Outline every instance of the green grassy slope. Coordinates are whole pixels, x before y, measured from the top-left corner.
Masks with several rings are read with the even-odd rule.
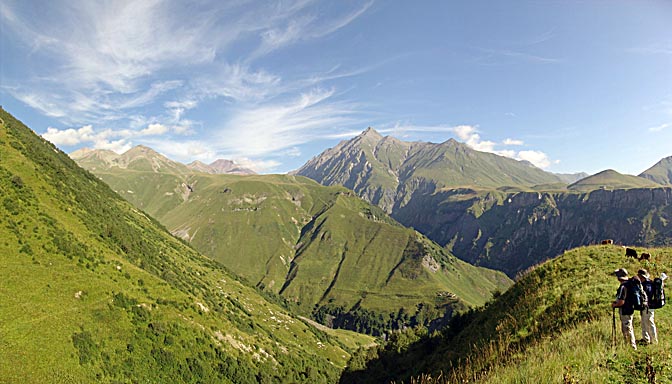
[[[672,345],[669,335],[672,325],[669,305],[656,311],[656,316],[660,345],[643,346],[636,352],[625,345],[617,323],[616,347],[612,349],[612,311],[610,305],[619,282],[610,273],[621,266],[633,273],[644,266],[655,276],[672,270],[672,248],[647,249],[653,256],[651,260],[641,262],[624,256],[624,250],[618,246],[592,246],[574,249],[534,269],[518,281],[513,287],[481,309],[455,319],[442,335],[424,339],[402,351],[391,350],[381,351],[378,359],[372,360],[364,371],[346,373],[340,382],[377,382],[409,380],[413,377],[424,383],[472,382],[497,383],[528,383],[578,382],[595,383],[618,382],[647,383],[647,368],[655,374],[658,382],[669,382],[672,378],[672,357],[668,352]],[[638,339],[641,333],[639,314],[636,314],[635,329]]]
[[[599,189],[617,189],[640,188],[651,188],[660,187],[661,185],[649,179],[641,177],[621,174],[613,170],[606,170],[580,180],[568,186],[568,190],[585,191],[589,191]]]
[[[371,343],[371,339],[361,335],[345,334],[342,342],[337,341],[343,331],[329,335],[290,315],[280,307],[264,299],[256,290],[245,285],[217,264],[171,236],[156,222],[113,193],[109,188],[4,111],[0,109],[0,276],[0,379],[3,383],[90,382],[333,382],[347,362],[350,348]]]
[[[140,172],[114,168],[96,173],[122,195],[157,218],[172,232],[191,242],[193,246],[265,290],[280,294],[297,305],[304,315],[310,314],[328,324],[377,334],[384,329],[415,323],[421,316],[427,324],[451,314],[453,310],[482,305],[495,290],[506,288],[510,282],[504,275],[482,268],[476,268],[458,260],[414,231],[403,227],[387,216],[382,210],[363,201],[343,187],[324,187],[307,178],[282,175],[258,175],[250,176],[194,174],[187,177],[190,190],[188,194],[177,194],[187,191],[178,177],[154,172]]]

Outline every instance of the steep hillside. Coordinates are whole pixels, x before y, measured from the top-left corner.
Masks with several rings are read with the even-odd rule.
[[[393,216],[403,224],[410,225],[436,242],[447,247],[455,255],[474,264],[505,271],[511,277],[533,265],[560,254],[565,250],[584,245],[595,244],[604,239],[612,239],[619,244],[632,244],[640,246],[659,246],[672,244],[672,228],[669,224],[672,217],[672,189],[667,188],[622,190],[598,190],[584,193],[542,192],[509,193],[496,191],[477,191],[469,189],[451,189],[416,198]]]
[[[656,183],[663,185],[672,185],[672,156],[670,156],[660,160],[660,161],[639,175],[639,176],[650,180]]]
[[[348,359],[348,350],[371,342],[370,338],[341,331],[330,336],[287,313],[282,307],[271,303],[217,264],[171,236],[155,221],[123,200],[95,177],[80,168],[63,153],[39,137],[0,108],[0,297],[0,380],[4,383],[89,382],[333,382]]]
[[[383,137],[370,127],[360,135],[350,140],[342,142],[311,160],[294,173],[311,178],[324,185],[342,185],[354,191],[361,197],[390,213],[403,206],[416,194],[432,193],[436,189],[461,186],[496,188],[505,186],[516,187],[528,187],[539,184],[562,183],[561,179],[529,164],[489,153],[476,151],[452,139],[440,144],[420,142],[404,142],[391,137]]]
[[[580,180],[568,186],[568,190],[585,191],[590,191],[598,189],[618,189],[641,188],[651,188],[660,187],[661,185],[648,179],[641,177],[621,174],[613,170],[606,170]]]
[[[655,311],[660,345],[640,346],[639,351],[634,351],[624,344],[619,322],[613,339],[611,302],[619,283],[610,272],[621,267],[633,272],[644,266],[654,276],[672,270],[672,249],[648,249],[653,256],[652,262],[640,262],[624,256],[622,248],[615,246],[593,246],[572,250],[538,267],[523,277],[509,290],[489,303],[486,307],[454,319],[441,336],[422,338],[416,343],[397,349],[389,347],[376,353],[369,351],[369,356],[378,355],[361,370],[348,370],[341,379],[341,383],[355,383],[408,382],[415,376],[418,383],[519,383],[523,382],[544,383],[635,383],[670,382],[672,378],[672,357],[669,353],[672,343],[672,339],[666,337],[672,329],[669,305]],[[640,326],[638,313],[634,324],[639,339]]]
[[[416,232],[401,226],[378,208],[363,201],[343,187],[325,187],[303,177],[276,175],[241,176],[192,174],[183,182],[179,177],[149,172],[135,172],[117,168],[95,173],[129,200],[160,220],[170,231],[188,241],[197,249],[264,289],[281,295],[295,304],[301,312],[329,325],[377,334],[389,329],[420,323],[432,327],[439,327],[456,311],[483,304],[495,290],[505,289],[511,283],[503,274],[470,265],[456,258]]]

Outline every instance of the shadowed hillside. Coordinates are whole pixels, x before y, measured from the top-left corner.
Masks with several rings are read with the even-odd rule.
[[[290,315],[280,306],[272,303],[217,264],[170,235],[155,221],[119,197],[100,181],[4,111],[0,110],[0,274],[0,380],[4,383],[91,382],[333,382],[346,363],[351,349],[372,343],[370,338],[342,331],[330,331],[331,336]]]
[[[512,277],[527,268],[560,254],[565,250],[584,245],[600,243],[602,239],[612,239],[619,244],[631,244],[639,246],[656,246],[671,245],[672,229],[669,224],[672,213],[672,188],[655,188],[608,190],[596,190],[584,193],[542,192],[530,192],[508,193],[497,191],[478,191],[470,189],[451,189],[415,198],[405,207],[393,215],[403,224],[410,225],[436,242],[447,247],[454,254],[471,263],[504,271]]]

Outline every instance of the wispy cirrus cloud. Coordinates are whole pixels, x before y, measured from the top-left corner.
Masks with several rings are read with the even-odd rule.
[[[338,126],[351,125],[356,121],[354,117],[357,113],[357,105],[345,102],[333,101],[336,94],[334,89],[326,90],[317,88],[304,92],[290,101],[257,105],[237,110],[221,129],[220,134],[224,137],[218,145],[225,151],[253,156],[266,155],[299,145],[323,136],[325,132]]]
[[[366,12],[374,2],[347,6],[321,3],[310,0],[297,0],[280,3],[264,2],[205,2],[196,6],[178,1],[142,1],[89,2],[84,0],[48,2],[39,10],[18,1],[2,2],[0,21],[8,32],[28,46],[32,55],[38,55],[45,60],[34,60],[33,72],[40,75],[27,78],[3,78],[3,90],[44,114],[57,119],[69,128],[59,129],[50,127],[44,136],[63,145],[92,144],[98,147],[109,146],[113,139],[120,148],[140,138],[147,142],[148,135],[139,132],[152,124],[160,124],[169,128],[163,135],[151,137],[173,144],[174,135],[196,133],[202,123],[189,116],[203,108],[218,108],[230,131],[239,126],[255,133],[253,140],[263,140],[271,149],[261,150],[261,145],[250,145],[245,134],[232,135],[234,142],[240,144],[238,154],[247,156],[290,148],[309,140],[311,131],[319,131],[331,124],[344,122],[354,106],[337,101],[333,90],[323,91],[322,83],[330,81],[331,72],[286,77],[264,68],[260,59],[270,53],[297,43],[321,38],[344,28]],[[335,12],[321,12],[326,7],[337,8]],[[231,153],[232,146],[224,143],[222,148]],[[220,149],[213,149],[209,153],[223,153]]]

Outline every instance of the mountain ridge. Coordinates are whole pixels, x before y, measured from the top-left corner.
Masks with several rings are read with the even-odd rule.
[[[141,169],[145,169],[149,168],[156,172],[163,172],[161,168],[167,168],[173,173],[186,174],[195,171],[212,174],[257,174],[250,169],[243,167],[233,161],[224,159],[218,159],[209,164],[196,160],[186,165],[170,159],[149,147],[142,145],[137,145],[123,153],[119,154],[111,150],[83,148],[70,153],[69,156],[80,164],[85,164],[90,169],[106,169],[115,166],[122,168]]]
[[[427,191],[459,186],[484,187],[496,188],[504,185],[529,187],[539,184],[563,182],[559,177],[519,161],[489,153],[476,151],[452,138],[440,144],[420,142],[405,142],[389,136],[384,137],[370,127],[353,139],[343,141],[314,158],[292,173],[309,177],[325,185],[342,185],[353,190],[361,197],[370,202],[379,206],[389,213],[405,204],[419,188]]]

